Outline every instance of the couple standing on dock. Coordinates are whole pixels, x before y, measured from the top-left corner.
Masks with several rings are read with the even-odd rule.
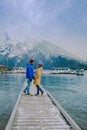
[[[42,63],[39,63],[37,69],[36,70],[35,77],[34,75],[33,68],[34,60],[32,59],[31,58],[28,64],[27,63],[26,72],[27,86],[26,87],[23,91],[24,93],[28,95],[33,96],[29,91],[30,91],[30,85],[33,79],[34,81],[35,86],[36,84],[37,90],[37,94],[36,92],[35,96],[39,95],[39,91],[41,91],[41,95],[43,95],[44,91],[41,89],[40,84],[41,75],[42,69]]]

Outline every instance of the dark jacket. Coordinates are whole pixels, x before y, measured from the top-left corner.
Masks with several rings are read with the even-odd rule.
[[[26,78],[32,80],[34,78],[34,74],[32,64],[30,64],[28,63],[26,67]]]

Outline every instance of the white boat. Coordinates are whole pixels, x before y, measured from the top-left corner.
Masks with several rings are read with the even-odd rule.
[[[76,69],[76,74],[79,75],[84,75],[84,69],[78,69],[77,71]]]
[[[51,70],[50,73],[53,74],[76,74],[76,71],[75,70],[71,70],[71,69],[67,67],[62,67],[64,68],[58,68],[54,70]]]

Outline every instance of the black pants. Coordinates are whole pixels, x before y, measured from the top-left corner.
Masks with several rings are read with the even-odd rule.
[[[39,87],[41,86],[36,85],[37,89],[37,94],[39,94],[39,91],[43,92],[43,90]]]

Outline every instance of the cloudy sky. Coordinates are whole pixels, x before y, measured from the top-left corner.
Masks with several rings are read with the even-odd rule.
[[[21,40],[25,40],[29,38],[30,37],[38,39],[42,39],[50,41],[55,45],[55,44],[63,48],[80,57],[87,60],[87,0],[0,0],[0,36],[6,32],[8,32],[9,36],[13,38],[14,39]]]

